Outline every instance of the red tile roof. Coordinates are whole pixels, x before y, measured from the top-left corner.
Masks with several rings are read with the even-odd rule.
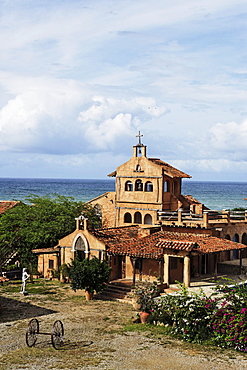
[[[177,232],[165,231],[159,231],[144,237],[140,237],[139,230],[141,229],[136,225],[131,226],[121,227],[115,228],[103,229],[91,231],[91,234],[104,243],[107,251],[111,255],[117,255],[157,259],[162,259],[165,253],[169,252],[169,250],[179,252],[183,251],[187,252],[194,251],[201,254],[218,252],[228,250],[247,248],[247,245],[246,245],[228,240],[210,236],[210,235]],[[33,250],[34,253],[55,253],[59,251],[59,247],[53,247],[55,248],[39,249]]]
[[[181,171],[167,163],[157,158],[148,158],[150,161],[162,167],[164,172],[170,177],[174,178],[178,177],[181,178],[191,178],[191,176]]]
[[[18,201],[0,201],[0,214],[2,214],[9,209],[13,208],[15,206],[20,202]]]
[[[126,255],[134,257],[152,258],[159,259],[163,257],[165,249],[180,251],[196,251],[199,253],[209,253],[238,249],[247,248],[247,245],[230,241],[228,240],[201,234],[184,233],[161,231],[155,233],[141,238],[138,235],[138,226],[133,226],[131,227],[124,227],[120,228],[104,229],[93,232],[96,237],[105,243],[108,253],[114,255]]]
[[[180,198],[184,198],[188,203],[192,205],[193,204],[201,204],[201,202],[196,199],[191,195],[180,195]]]
[[[101,241],[108,245],[113,245],[121,243],[126,242],[134,241],[138,239],[139,226],[135,225],[131,226],[121,227],[102,229],[91,231],[93,235]]]

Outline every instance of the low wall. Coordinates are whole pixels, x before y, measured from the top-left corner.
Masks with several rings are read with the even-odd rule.
[[[240,266],[236,264],[232,264],[218,263],[218,273],[227,274],[232,275],[243,274],[247,273],[247,266],[242,266],[241,272],[240,270]]]

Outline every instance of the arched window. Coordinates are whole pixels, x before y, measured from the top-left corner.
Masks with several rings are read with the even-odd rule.
[[[139,172],[141,171],[141,166],[138,164],[136,167],[136,171]]]
[[[125,191],[133,191],[133,185],[131,181],[127,181],[125,184]]]
[[[239,241],[239,235],[237,234],[235,234],[233,240],[233,241],[238,243]]]
[[[169,181],[166,180],[164,183],[164,192],[169,192],[170,190],[170,186]]]
[[[134,217],[134,223],[141,224],[142,222],[142,217],[140,212],[135,212]]]
[[[247,235],[245,232],[242,236],[242,244],[243,244],[247,245]]]
[[[100,218],[102,218],[102,210],[100,205],[98,204],[97,203],[94,207],[95,214]]]
[[[135,191],[143,191],[143,184],[141,180],[139,178],[137,181],[136,179],[135,186]]]
[[[102,210],[100,205],[98,204],[97,203],[94,207],[94,209],[95,213],[98,218],[98,220],[96,224],[95,222],[95,227],[100,228],[102,227]],[[96,220],[95,221],[96,223]]]
[[[124,223],[132,223],[132,217],[130,213],[125,213],[124,218]]]
[[[149,181],[145,183],[145,191],[148,192],[153,192],[153,186],[152,182]]]
[[[150,214],[146,214],[144,218],[144,224],[152,225],[152,216]]]

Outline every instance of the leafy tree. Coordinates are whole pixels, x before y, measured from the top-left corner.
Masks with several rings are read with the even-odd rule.
[[[70,270],[70,278],[72,279],[71,286],[74,291],[80,289],[84,289],[89,292],[93,294],[95,290],[98,293],[102,291],[105,287],[109,280],[111,268],[108,265],[107,261],[101,261],[95,257],[90,260],[86,259],[79,261],[76,257],[72,262]]]
[[[31,253],[32,249],[53,247],[57,244],[59,239],[72,232],[75,228],[75,219],[83,212],[85,217],[89,218],[89,224],[92,228],[99,221],[95,215],[92,207],[87,204],[81,202],[77,202],[71,197],[67,197],[54,194],[53,199],[49,195],[41,197],[32,194],[26,198],[26,203],[21,202],[15,207],[4,213],[0,219],[0,258],[12,251],[17,251],[22,266],[26,266],[30,263],[33,263],[36,257]]]

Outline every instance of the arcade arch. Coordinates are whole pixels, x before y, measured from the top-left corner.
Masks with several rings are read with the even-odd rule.
[[[152,216],[150,214],[146,214],[144,218],[144,224],[152,225]]]
[[[134,217],[134,223],[141,224],[142,224],[142,216],[140,212],[135,212]]]
[[[127,212],[126,214],[125,212],[124,218],[124,222],[127,223],[132,223],[132,218],[131,214]]]

